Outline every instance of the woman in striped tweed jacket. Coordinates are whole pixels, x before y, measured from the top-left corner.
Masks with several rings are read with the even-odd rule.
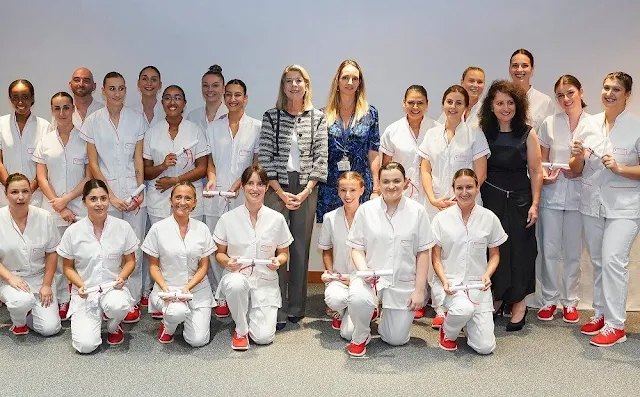
[[[264,113],[260,138],[258,161],[266,170],[270,181],[265,203],[269,207],[282,213],[288,221],[294,241],[290,248],[289,278],[285,267],[279,270],[282,306],[278,314],[278,330],[285,328],[287,316],[292,323],[296,323],[304,316],[306,303],[309,253],[317,202],[317,191],[315,187],[318,182],[326,182],[328,151],[327,128],[324,113],[320,110],[314,108],[311,101],[312,93],[310,78],[306,70],[298,65],[290,65],[285,68],[282,74],[276,107],[268,110]],[[272,247],[262,247],[259,249],[267,249]]]

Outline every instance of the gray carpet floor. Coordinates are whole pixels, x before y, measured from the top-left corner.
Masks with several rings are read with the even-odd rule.
[[[44,338],[32,332],[26,336],[13,336],[8,329],[10,321],[6,307],[0,308],[0,396],[32,396],[47,395],[82,396],[177,396],[222,395],[245,396],[295,395],[332,396],[338,394],[347,396],[376,395],[415,396],[419,395],[474,396],[568,396],[602,394],[623,396],[638,395],[637,383],[640,379],[640,313],[629,313],[627,342],[608,348],[598,348],[588,344],[589,338],[579,333],[579,326],[566,324],[560,319],[544,323],[537,320],[530,310],[523,332],[508,334],[503,330],[507,319],[498,319],[496,323],[497,348],[493,355],[483,357],[476,354],[460,338],[458,352],[447,352],[438,348],[438,332],[428,327],[434,312],[428,312],[426,318],[415,321],[410,342],[403,347],[390,347],[380,340],[376,332],[364,358],[349,358],[345,351],[346,344],[331,327],[330,317],[326,317],[321,285],[313,285],[309,292],[308,316],[299,324],[288,324],[285,330],[278,332],[274,344],[262,347],[253,345],[247,352],[233,352],[230,346],[234,322],[229,318],[212,321],[212,341],[201,349],[192,349],[178,335],[171,345],[162,345],[155,340],[159,323],[147,315],[137,324],[125,326],[126,338],[122,345],[111,347],[105,343],[93,354],[83,356],[75,353],[71,345],[69,323],[63,323],[63,330],[56,337]],[[585,322],[592,313],[581,312],[581,320]]]

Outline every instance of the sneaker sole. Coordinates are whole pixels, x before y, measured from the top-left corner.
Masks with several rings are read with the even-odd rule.
[[[354,353],[348,350],[347,351],[350,357],[361,357],[365,355],[366,353],[366,348],[360,353]]]
[[[224,318],[229,317],[230,314],[228,314],[220,315],[214,312],[215,316],[218,318]]]
[[[249,346],[244,347],[246,346],[241,347],[232,345],[232,349],[235,351],[245,351],[249,349]]]
[[[158,342],[162,344],[169,344],[173,342],[173,337],[172,339],[168,341],[164,341],[158,338]]]
[[[138,319],[132,320],[123,320],[123,323],[126,324],[132,324],[136,323],[140,321],[140,317],[136,318]]]
[[[21,335],[25,335],[29,334],[29,331],[28,330],[24,332],[16,332],[12,331],[13,335],[19,336]]]
[[[539,316],[537,316],[537,319],[541,321],[550,321],[554,320],[554,317],[552,316],[548,318],[543,318]]]
[[[575,323],[579,322],[579,319],[571,320],[567,319],[563,317],[563,321],[567,323]]]
[[[441,327],[441,325],[436,325],[432,324],[431,327],[431,328],[435,330],[439,330]]]
[[[585,335],[592,336],[598,335],[600,333],[601,329],[598,330],[590,332],[583,331],[581,330],[580,332]]]
[[[627,340],[626,335],[625,335],[614,342],[609,344],[603,344],[595,343],[592,341],[590,341],[590,345],[591,344],[598,347],[608,347],[612,346],[616,344],[625,342]]]
[[[157,314],[153,313],[152,315],[151,313],[151,317],[154,319],[159,320],[163,319],[163,314]]]
[[[336,330],[340,330],[342,328],[340,327],[336,327],[332,325],[332,329]]]
[[[108,344],[113,346],[122,344],[124,342],[124,338],[121,338],[123,339],[117,342],[111,342],[107,340],[107,342]]]
[[[444,350],[447,351],[455,351],[457,350],[457,346],[456,348],[448,348],[439,343],[439,347]]]

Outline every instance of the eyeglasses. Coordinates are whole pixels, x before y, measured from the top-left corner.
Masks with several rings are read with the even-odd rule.
[[[178,94],[173,96],[168,94],[166,96],[165,94],[162,98],[163,101],[169,102],[172,100],[179,102],[184,100],[184,98],[183,96]]]

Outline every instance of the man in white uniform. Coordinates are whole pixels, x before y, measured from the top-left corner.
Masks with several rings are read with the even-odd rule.
[[[94,80],[92,72],[86,67],[81,67],[74,71],[69,82],[69,86],[73,94],[75,110],[72,117],[74,126],[79,129],[82,125],[85,119],[91,114],[97,110],[103,108],[104,104],[94,99],[93,94],[96,89],[97,85]]]

